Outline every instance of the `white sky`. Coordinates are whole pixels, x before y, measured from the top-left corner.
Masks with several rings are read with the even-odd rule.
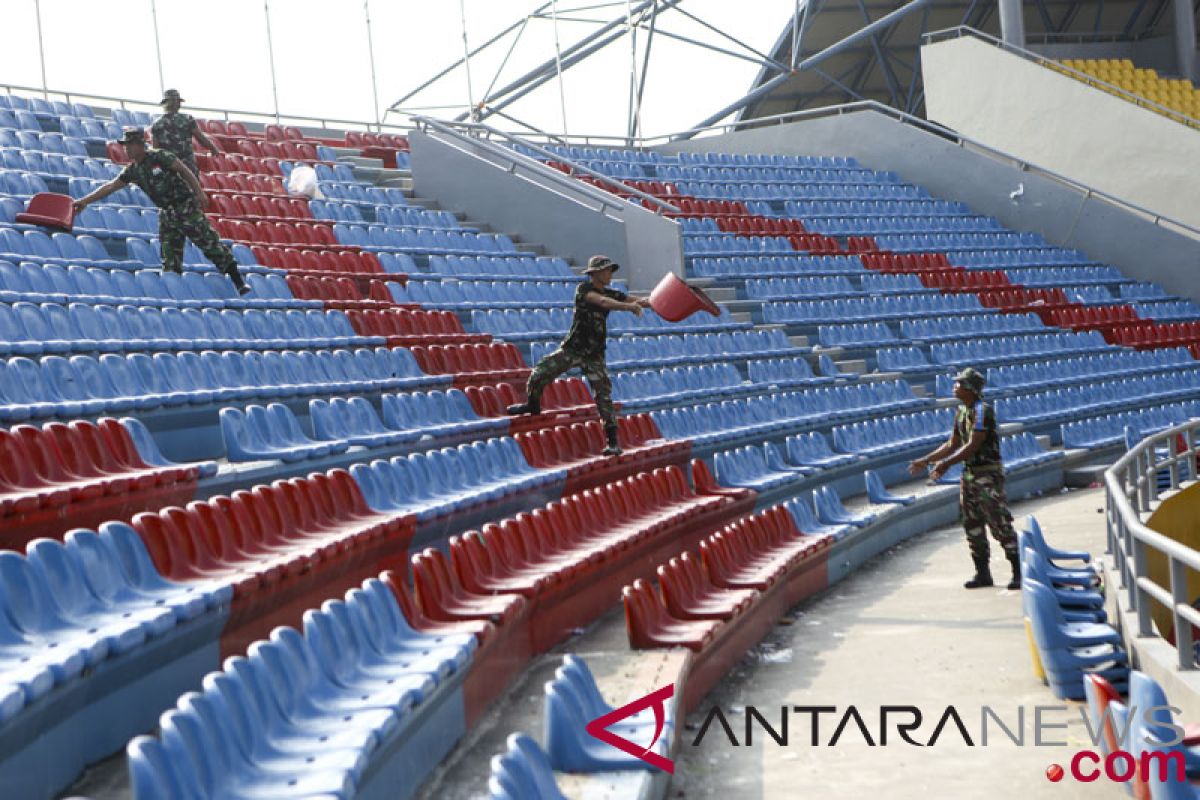
[[[189,105],[271,113],[273,106],[264,3],[254,0],[156,0],[165,85],[179,88]],[[375,119],[363,0],[269,0],[281,114],[368,121]],[[150,0],[39,0],[49,89],[154,101],[160,92]],[[369,0],[380,111],[463,55],[462,28],[459,0]],[[642,131],[646,136],[687,129],[748,91],[759,65],[656,35],[643,102]],[[568,132],[624,136],[627,123],[631,50],[626,36],[564,74]],[[795,9],[796,0],[684,0],[681,7],[765,54]],[[41,87],[35,0],[3,0],[4,47],[0,49],[0,84]],[[464,0],[468,41],[476,47],[541,4],[533,0]],[[531,20],[496,85],[500,87],[554,54],[554,27],[550,20]],[[552,80],[505,110],[517,118],[554,132],[563,130],[558,82]],[[427,112],[432,116],[452,117],[467,106],[467,75],[460,68],[409,103],[415,106],[455,105],[454,109]],[[660,29],[742,52],[741,48],[673,10],[659,16]],[[511,37],[470,63],[475,99],[492,83]],[[594,30],[597,25],[559,19],[558,34],[563,47]],[[570,15],[599,19],[624,14],[625,3]],[[558,0],[559,14],[603,0]],[[639,66],[647,36],[638,34]],[[511,129],[516,127],[493,117],[491,123]]]

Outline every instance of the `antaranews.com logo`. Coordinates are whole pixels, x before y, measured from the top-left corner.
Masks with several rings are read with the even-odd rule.
[[[1094,748],[1078,750],[1062,766],[1057,759],[1046,768],[1046,779],[1056,783],[1068,777],[1087,784],[1103,778],[1116,783],[1150,779],[1186,781],[1185,760],[1182,751],[1164,752],[1160,749],[1185,742],[1184,728],[1164,720],[1179,715],[1182,710],[1171,706],[1131,707],[1122,728],[1107,707],[1101,719],[1094,722],[1085,706],[1018,706],[1002,710],[986,705],[965,713],[950,704],[931,714],[914,705],[887,705],[869,708],[812,705],[782,706],[766,713],[751,704],[740,714],[742,725],[731,724],[730,717],[740,716],[714,705],[708,710],[689,746],[700,746],[708,737],[719,736],[731,747],[779,746],[835,747],[852,738],[871,747],[903,746],[933,747],[953,741],[972,747],[988,747],[1003,742],[1022,747],[1067,748],[1070,743],[1057,737],[1067,730],[1072,713],[1077,714]],[[674,761],[653,751],[665,728],[666,703],[675,693],[671,684],[589,722],[587,733],[663,771],[674,773]],[[608,727],[652,707],[656,724],[650,744],[641,745],[610,731]],[[1136,757],[1130,739],[1134,721],[1140,718],[1148,729],[1166,734],[1156,749],[1145,749]],[[1114,747],[1106,756],[1101,746],[1110,731]]]

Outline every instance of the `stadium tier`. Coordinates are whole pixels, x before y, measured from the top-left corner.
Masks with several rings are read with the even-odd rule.
[[[1112,455],[1116,445],[1200,415],[1200,307],[1110,267],[847,158],[556,147],[553,167],[630,198],[629,192],[577,172],[583,166],[674,204],[689,278],[719,292],[721,312],[672,323],[655,313],[613,315],[607,349],[621,454],[601,455],[607,441],[586,382],[570,375],[550,385],[538,414],[509,418],[506,407],[523,402],[530,370],[571,328],[577,273],[561,258],[448,212],[396,185],[413,163],[405,137],[208,121],[203,126],[224,152],[197,155],[210,220],[243,269],[251,291],[243,296],[189,242],[182,275],[161,271],[157,207],[130,187],[80,212],[70,233],[16,222],[32,195],[51,191],[81,198],[120,172],[120,126],[150,122],[142,113],[0,94],[0,504],[0,743],[0,784],[6,797],[56,797],[88,766],[125,751],[134,797],[411,796],[532,661],[623,602],[630,646],[680,651],[679,694],[664,723],[670,731],[790,606],[826,588],[886,544],[952,519],[957,471],[928,487],[901,489],[909,463],[945,439],[953,418],[953,374],[966,365],[983,371],[1002,431],[1001,452],[1013,498],[1058,487],[1068,457]],[[1082,698],[1090,680],[1139,691],[1084,571],[1062,573],[1039,533],[1025,534],[1023,601],[1038,655],[1057,696]],[[493,765],[493,797],[556,797],[555,770],[593,774],[642,768],[617,749],[583,737],[586,722],[611,711],[584,662],[570,655],[546,691],[546,747],[518,735]],[[285,182],[299,164],[314,167],[320,198],[288,195]],[[622,723],[628,736],[655,728],[646,713]],[[1080,660],[1082,645],[1106,648],[1103,659]]]
[[[1137,68],[1130,59],[1065,59],[1061,63],[1070,70],[1060,70],[1073,77],[1079,77],[1077,73],[1092,77],[1150,101],[1154,104],[1194,120],[1200,117],[1200,92],[1189,80],[1164,78],[1155,69]],[[1116,96],[1122,96],[1104,87],[1098,87]],[[1157,113],[1166,113],[1153,106],[1148,106]]]

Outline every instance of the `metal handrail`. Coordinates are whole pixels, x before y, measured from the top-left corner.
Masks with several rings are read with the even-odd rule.
[[[660,214],[664,212],[679,213],[680,209],[676,206],[626,184],[621,181],[579,164],[560,154],[547,150],[520,137],[481,123],[437,120],[428,117],[416,116],[412,118],[419,128],[426,127],[451,135],[483,134],[487,136],[497,136],[509,142],[529,149],[550,160],[567,165],[573,170],[587,175],[619,190],[633,195],[656,206],[655,213]],[[513,156],[526,157],[518,151],[513,151]]]
[[[356,129],[381,132],[385,129],[400,132],[411,130],[411,126],[396,125],[316,116],[224,109],[190,105],[187,110],[216,115],[227,121],[234,117],[247,118],[251,121],[270,120],[280,124],[297,124],[304,125],[311,123],[324,128],[348,125]],[[48,99],[52,96],[71,102],[99,101],[106,106],[114,104],[123,109],[132,107],[136,110],[158,109],[158,102],[89,93],[68,91],[11,84],[0,84],[0,88],[5,95],[17,92],[33,94]]]
[[[1111,91],[1117,94],[1123,99],[1141,107],[1145,107],[1182,124],[1192,127],[1200,127],[1200,120],[1160,104],[1143,96],[1090,75],[1080,70],[1067,66],[1061,62],[1010,43],[992,35],[967,26],[958,26],[922,34],[925,44],[966,36],[973,37],[1013,53],[1042,66],[1054,65],[1055,71],[1066,72],[1074,79],[1089,85]]]
[[[1148,527],[1143,521],[1159,498],[1158,476],[1161,470],[1168,469],[1170,489],[1178,490],[1185,481],[1198,479],[1197,459],[1200,454],[1200,419],[1194,419],[1147,437],[1132,448],[1105,472],[1108,547],[1114,558],[1122,589],[1127,592],[1127,603],[1137,616],[1137,637],[1156,636],[1151,619],[1151,600],[1171,610],[1178,669],[1193,670],[1197,667],[1193,646],[1192,625],[1200,626],[1200,611],[1193,607],[1187,589],[1188,571],[1200,572],[1200,553]],[[1169,569],[1169,586],[1162,586],[1149,577],[1148,556],[1152,552],[1166,558]],[[1159,456],[1159,450],[1164,444],[1165,455]]]

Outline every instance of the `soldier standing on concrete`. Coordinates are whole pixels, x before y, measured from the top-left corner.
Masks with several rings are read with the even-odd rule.
[[[115,178],[74,203],[75,212],[132,184],[139,186],[159,208],[159,232],[163,272],[181,273],[185,240],[190,239],[215,266],[231,280],[241,295],[251,291],[242,278],[236,261],[229,248],[225,246],[203,213],[209,207],[209,200],[194,174],[170,152],[146,148],[144,131],[140,128],[127,128],[119,143],[123,145],[132,162]]]
[[[1006,498],[999,437],[993,406],[981,400],[986,378],[975,369],[966,368],[955,377],[954,394],[961,404],[957,409],[950,439],[934,451],[910,464],[909,471],[915,476],[931,464],[930,479],[937,482],[953,464],[963,463],[960,491],[960,522],[965,530],[976,574],[963,585],[969,589],[993,586],[989,565],[988,528],[1003,550],[1012,567],[1013,578],[1006,588],[1019,589],[1021,580],[1018,544]]]
[[[211,140],[199,126],[195,118],[188,114],[178,111],[183,101],[177,89],[167,89],[160,102],[166,112],[154,122],[151,128],[153,145],[157,148],[171,152],[189,168],[195,176],[200,174],[195,159],[192,140],[194,136],[213,154],[221,152],[220,148]]]
[[[612,311],[628,311],[640,316],[643,309],[649,307],[649,299],[632,296],[609,287],[614,272],[620,267],[607,256],[596,255],[590,258],[585,273],[590,278],[580,284],[575,292],[573,322],[567,336],[556,350],[545,357],[534,368],[527,382],[528,402],[507,408],[510,415],[540,413],[541,395],[548,384],[573,367],[580,368],[591,387],[599,414],[604,426],[607,443],[604,455],[619,455],[617,415],[610,396],[612,388],[606,365],[607,315]]]

